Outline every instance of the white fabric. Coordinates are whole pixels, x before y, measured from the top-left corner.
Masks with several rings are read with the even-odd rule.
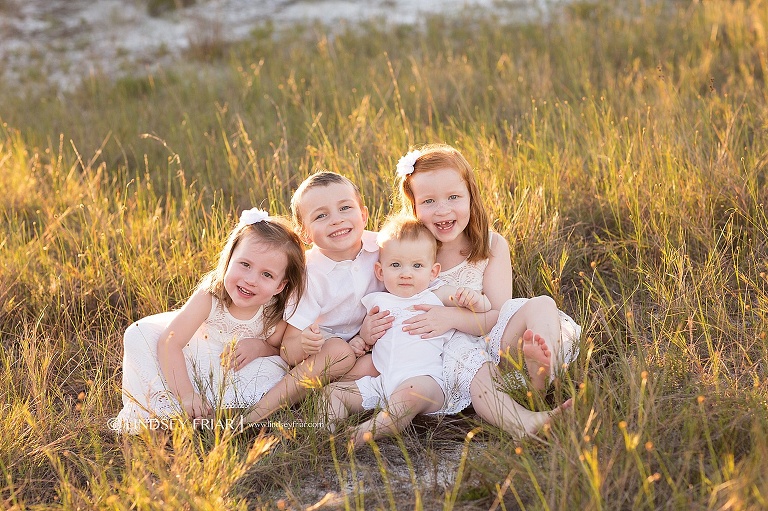
[[[286,374],[288,367],[279,355],[255,359],[239,371],[222,370],[220,357],[226,345],[244,338],[263,336],[263,317],[261,308],[251,320],[239,320],[233,317],[222,303],[214,297],[211,313],[182,350],[185,356],[188,374],[196,390],[207,398],[212,405],[219,408],[247,408],[253,405]],[[124,335],[123,381],[122,390],[124,406],[112,424],[113,429],[134,434],[149,418],[169,418],[181,414],[180,403],[168,388],[159,365],[157,347],[161,335],[178,311],[173,311],[146,317],[129,326]]]
[[[482,293],[484,273],[489,263],[489,259],[486,259],[471,263],[467,259],[450,269],[441,272],[439,278],[444,281],[449,285],[456,287],[466,287]]]
[[[431,376],[443,388],[443,369],[442,353],[444,343],[451,338],[456,330],[451,330],[440,336],[429,339],[422,339],[417,335],[410,335],[402,330],[406,320],[423,312],[411,308],[415,305],[422,304],[443,306],[442,302],[432,291],[441,286],[443,282],[437,282],[428,289],[408,298],[399,297],[387,292],[376,292],[363,297],[362,302],[368,311],[377,305],[382,310],[389,310],[394,319],[392,327],[377,341],[372,350],[372,357],[374,365],[381,375],[375,377],[365,376],[356,381],[363,400],[362,408],[371,409],[385,405],[393,392],[406,379],[418,376]]]
[[[456,336],[445,345],[443,359],[443,376],[447,392],[445,406],[439,411],[443,414],[452,414],[460,412],[471,404],[470,384],[482,365],[489,362],[499,365],[500,359],[501,339],[509,321],[516,312],[527,302],[528,298],[514,298],[506,301],[501,308],[498,321],[486,337]],[[457,287],[467,287],[482,292],[484,272],[490,261],[486,259],[475,262],[464,261],[457,266],[440,273],[439,278],[449,285]],[[558,367],[563,363],[569,363],[576,359],[579,351],[578,341],[582,328],[569,316],[560,310],[561,338],[562,353],[556,354],[553,367]]]
[[[364,231],[362,239],[363,246],[361,251],[354,260],[336,262],[323,255],[316,247],[306,252],[307,287],[293,314],[286,312],[286,322],[302,331],[316,321],[326,333],[348,341],[359,332],[367,311],[360,301],[369,293],[384,290],[383,284],[375,277],[374,266],[379,256],[379,248],[376,242],[376,232]]]

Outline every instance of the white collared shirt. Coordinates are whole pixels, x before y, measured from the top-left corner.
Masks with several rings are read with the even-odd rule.
[[[361,303],[362,297],[372,292],[384,290],[383,284],[375,277],[374,266],[379,257],[379,248],[376,242],[377,233],[364,230],[362,238],[362,249],[353,260],[335,261],[322,254],[315,246],[306,252],[307,288],[293,314],[289,317],[286,311],[287,323],[301,331],[316,321],[326,335],[336,336],[348,341],[359,332],[367,310]]]

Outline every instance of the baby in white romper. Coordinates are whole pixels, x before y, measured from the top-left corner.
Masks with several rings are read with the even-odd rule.
[[[403,332],[401,322],[423,311],[414,309],[415,305],[457,306],[483,313],[491,308],[489,300],[479,292],[466,288],[455,288],[434,280],[440,272],[440,265],[436,261],[437,242],[428,229],[412,217],[396,216],[385,223],[377,239],[380,249],[379,260],[375,265],[375,276],[383,282],[387,292],[372,292],[362,299],[368,311],[377,305],[381,310],[389,310],[394,319],[394,324],[372,348],[373,363],[380,376],[365,376],[353,382],[337,382],[328,387],[327,395],[329,420],[332,424],[354,413],[369,409],[385,408],[387,413],[380,413],[357,427],[352,439],[355,444],[372,437],[380,437],[400,431],[419,413],[429,413],[441,410],[446,396],[442,374],[442,358],[443,344],[459,333],[452,329],[442,335],[426,339]]]

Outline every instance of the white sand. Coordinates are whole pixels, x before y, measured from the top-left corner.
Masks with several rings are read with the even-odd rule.
[[[553,0],[377,0],[371,1],[313,0],[199,0],[193,6],[170,11],[156,17],[150,16],[146,5],[139,0],[0,0],[0,79],[10,88],[19,84],[52,83],[65,90],[70,89],[86,78],[97,74],[114,78],[155,68],[172,61],[191,45],[200,44],[206,41],[233,41],[247,37],[253,29],[270,21],[278,28],[292,23],[319,21],[330,27],[372,18],[382,18],[389,24],[419,24],[425,13],[459,14],[467,9],[493,10],[494,14],[521,19],[542,14]]]

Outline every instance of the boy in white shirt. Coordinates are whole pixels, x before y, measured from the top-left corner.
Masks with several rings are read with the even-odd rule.
[[[344,176],[330,172],[317,172],[303,181],[292,196],[291,207],[294,221],[304,241],[313,245],[306,255],[307,287],[293,313],[286,312],[287,328],[282,341],[280,356],[294,368],[274,387],[264,395],[247,418],[248,422],[259,422],[282,406],[296,403],[306,395],[310,387],[318,387],[346,375],[355,364],[357,357],[365,352],[366,344],[358,334],[367,312],[361,301],[364,295],[383,289],[383,284],[374,276],[374,266],[380,257],[375,233],[365,230],[368,212],[357,186]],[[359,375],[371,373],[372,366],[355,372]]]

